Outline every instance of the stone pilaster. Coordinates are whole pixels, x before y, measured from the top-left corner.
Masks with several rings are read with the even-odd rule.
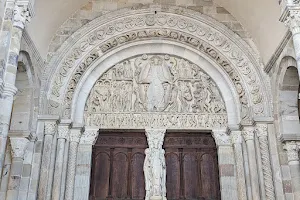
[[[13,85],[9,84],[5,84],[4,90],[1,96],[1,101],[0,120],[0,176],[1,178],[5,154],[6,145],[7,141],[7,137],[9,129],[11,115],[13,102],[13,98],[17,91],[17,88]]]
[[[228,130],[224,129],[225,130],[213,130],[212,133],[216,143],[218,150],[218,159],[220,174],[221,199],[226,199],[237,200],[238,198],[237,180],[235,168],[235,163],[234,152],[231,141],[230,137],[228,134]]]
[[[280,21],[284,23],[289,29],[292,33],[293,37],[294,48],[296,56],[297,66],[298,68],[298,72],[300,72],[300,5],[299,1],[297,1],[283,0],[282,4],[285,3],[282,14],[280,18]],[[300,78],[300,73],[299,76]]]
[[[65,145],[67,140],[69,136],[70,129],[69,127],[71,122],[69,121],[61,121],[59,125],[58,126],[57,143],[56,148],[55,169],[54,174],[52,192],[52,199],[55,200],[59,199],[61,194],[61,186],[62,180],[63,166],[65,154]]]
[[[52,184],[52,182],[49,182],[49,174],[51,163],[51,157],[53,150],[53,146],[54,136],[56,135],[57,131],[57,125],[58,117],[53,117],[52,119],[46,120],[48,119],[45,120],[44,131],[44,142],[42,156],[39,185],[38,192],[38,198],[39,200],[43,200],[47,199],[47,196],[48,184]]]
[[[145,200],[166,200],[166,172],[165,155],[164,157],[165,152],[162,148],[166,131],[165,129],[146,129],[147,142],[149,147],[145,151],[146,156],[145,158],[144,165],[145,183],[146,195]]]
[[[285,143],[284,147],[287,153],[288,161],[288,163],[290,170],[292,182],[293,192],[294,196],[294,200],[299,200],[300,198],[300,171],[299,152],[299,147],[295,141],[291,141]]]
[[[95,143],[96,143],[98,135],[99,128],[95,127],[85,127],[85,130],[82,135],[80,141],[78,151],[77,162],[76,171],[77,171],[81,172],[77,174],[76,173],[75,180],[74,200],[89,200],[90,178],[92,164],[91,162],[92,160],[92,148]]]
[[[78,146],[82,132],[82,126],[73,126],[71,129],[70,134],[69,141],[70,139],[69,147],[68,164],[66,181],[65,198],[65,200],[73,200],[74,192],[74,186],[76,170],[76,163]]]
[[[10,138],[11,148],[12,160],[11,171],[8,185],[8,189],[7,193],[6,200],[14,200],[18,199],[20,186],[21,176],[22,178],[23,167],[24,155],[28,145],[29,141],[28,139],[24,138],[16,138],[12,137]]]
[[[254,139],[254,127],[245,127],[242,132],[244,139],[246,142],[247,149],[248,155],[248,159],[250,176],[251,188],[252,198],[255,199],[259,200],[260,198],[260,189],[258,171],[257,160],[256,155],[256,151]]]
[[[265,192],[267,200],[275,200],[275,195],[273,178],[271,165],[270,158],[269,150],[268,133],[268,125],[266,124],[257,124],[256,127],[256,132],[258,137],[259,143],[259,147],[261,156],[263,175]]]
[[[4,154],[6,145],[9,126],[10,121],[13,102],[13,97],[16,93],[15,82],[17,70],[18,58],[19,53],[20,49],[21,41],[22,34],[25,27],[25,22],[29,21],[32,12],[29,12],[28,8],[29,4],[31,7],[31,1],[23,0],[25,1],[7,1],[5,11],[5,20],[4,20],[1,32],[1,39],[5,45],[0,47],[0,78],[3,92],[1,95],[1,107],[3,108],[0,112],[0,172],[0,178],[3,166]],[[28,14],[24,14],[25,11]],[[6,30],[3,30],[5,26]]]
[[[242,132],[238,130],[234,130],[230,132],[230,134],[234,151],[236,167],[237,175],[237,179],[238,199],[241,200],[247,200],[246,182],[244,181],[246,180],[245,175],[244,160],[243,156],[242,141]]]

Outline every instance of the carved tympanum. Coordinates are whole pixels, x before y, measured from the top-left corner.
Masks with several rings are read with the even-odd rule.
[[[167,55],[144,55],[124,61],[116,65],[106,72],[96,83],[90,94],[86,108],[86,120],[89,125],[100,125],[103,127],[110,127],[113,121],[116,126],[151,127],[178,127],[186,126],[194,128],[201,127],[221,126],[227,123],[225,105],[218,89],[216,85],[208,75],[201,71],[199,67],[192,63],[183,59]],[[142,119],[147,119],[148,123]]]

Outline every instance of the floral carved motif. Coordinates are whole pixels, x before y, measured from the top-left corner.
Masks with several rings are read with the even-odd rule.
[[[143,55],[136,58],[124,61],[114,66],[99,79],[92,90],[86,104],[86,121],[88,125],[95,126],[108,127],[112,125],[119,127],[127,126],[132,127],[178,127],[182,126],[197,127],[224,127],[227,123],[225,106],[220,93],[216,85],[208,75],[203,72],[199,67],[183,59],[167,55]]]

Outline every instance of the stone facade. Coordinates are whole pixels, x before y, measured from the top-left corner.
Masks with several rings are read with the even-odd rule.
[[[210,0],[192,1],[158,1],[152,0],[104,1],[92,0],[75,13],[60,26],[49,45],[48,54],[44,62],[25,28],[34,14],[33,9],[34,1],[8,0],[0,3],[0,22],[1,26],[0,47],[0,199],[15,200],[87,200],[89,196],[92,148],[97,139],[100,129],[144,129],[148,140],[144,170],[146,185],[146,199],[166,199],[166,169],[162,144],[167,130],[194,130],[210,132],[214,138],[217,145],[221,199],[247,200],[276,199],[296,200],[300,198],[300,172],[299,151],[300,147],[299,102],[299,40],[299,1],[280,1],[283,11],[280,19],[290,30],[268,64],[264,65],[250,35],[236,19],[223,7]]]

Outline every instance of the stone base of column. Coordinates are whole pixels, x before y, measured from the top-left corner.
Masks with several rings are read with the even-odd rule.
[[[150,200],[163,200],[163,197],[161,196],[154,196],[150,197]]]

